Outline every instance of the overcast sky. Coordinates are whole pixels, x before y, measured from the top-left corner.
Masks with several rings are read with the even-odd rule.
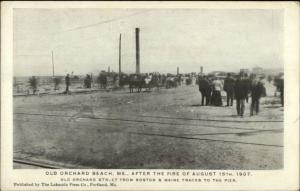
[[[194,72],[200,72],[200,66],[204,66],[204,72],[217,70],[230,71],[237,71],[241,68],[251,68],[258,66],[265,68],[283,68],[283,12],[279,10],[240,10],[196,9],[85,9],[14,9],[14,75],[19,76],[44,75],[52,75],[51,50],[54,54],[55,74],[60,75],[73,72],[76,74],[97,73],[102,70],[107,70],[108,66],[114,71],[118,71],[118,46],[119,34],[122,33],[122,72],[135,72],[135,28],[140,27],[141,72],[151,72],[156,71],[164,73],[168,72],[175,73],[178,66],[181,73]]]

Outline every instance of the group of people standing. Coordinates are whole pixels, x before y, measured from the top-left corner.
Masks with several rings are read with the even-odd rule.
[[[249,94],[251,95],[251,102],[250,113],[251,117],[254,113],[259,114],[259,101],[261,97],[266,95],[264,84],[262,82],[262,77],[257,76],[253,74],[249,77],[248,77],[247,73],[241,73],[234,78],[229,72],[223,82],[221,78],[213,76],[211,77],[204,75],[199,76],[198,83],[200,92],[202,96],[201,104],[204,105],[204,101],[206,105],[221,106],[223,105],[222,100],[221,93],[223,89],[226,93],[227,101],[227,106],[233,106],[233,100],[236,99],[236,108],[238,116],[243,116],[245,109],[245,102],[248,102]]]
[[[245,109],[245,102],[249,103],[248,102],[250,94],[251,96],[251,100],[250,113],[251,117],[254,113],[258,114],[259,112],[260,98],[266,95],[266,90],[262,81],[263,77],[252,74],[249,77],[247,73],[241,72],[239,75],[235,76],[228,72],[226,79],[223,79],[217,76],[200,75],[197,81],[199,86],[199,90],[202,96],[201,105],[223,106],[221,94],[223,90],[226,92],[227,102],[227,106],[233,106],[233,100],[236,99],[236,108],[238,116],[243,116]],[[284,84],[283,81],[283,77],[278,79],[274,79],[274,83],[277,88],[280,92],[281,96],[281,102],[283,107],[283,88]],[[91,88],[92,77],[88,74],[84,80],[84,84],[86,88]],[[69,73],[65,76],[66,89],[65,93],[69,93],[70,79]],[[106,80],[106,74],[105,78]]]
[[[92,85],[93,79],[92,75],[88,74],[87,74],[84,79],[84,87],[87,88],[92,88]],[[70,74],[68,74],[65,76],[65,80],[66,88],[64,93],[68,93],[70,92],[69,87],[70,89],[70,81],[71,79]]]

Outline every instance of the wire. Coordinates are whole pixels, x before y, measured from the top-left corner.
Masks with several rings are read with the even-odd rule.
[[[58,32],[51,33],[45,34],[43,35],[48,36],[48,35],[51,36],[58,35],[64,33],[72,31],[80,30],[86,28],[93,27],[98,25],[105,24],[117,21],[118,20],[122,20],[122,19],[138,15],[147,13],[151,11],[154,11],[152,10],[146,10],[148,11],[144,11],[132,14],[125,16],[112,19],[104,21],[99,22],[92,24],[81,26],[76,27],[66,30]],[[33,40],[30,38],[27,38],[23,39],[18,39],[18,41],[27,40]]]
[[[104,21],[99,22],[97,23],[81,26],[70,29],[60,32],[61,33],[69,32],[71,31],[80,30],[86,28],[93,27],[95,26],[109,23],[119,20],[130,17],[138,15],[147,13],[153,10],[147,10],[149,11],[145,11],[132,14],[125,16],[112,19]]]

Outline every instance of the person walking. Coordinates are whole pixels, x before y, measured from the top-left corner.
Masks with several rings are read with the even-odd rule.
[[[245,108],[245,101],[248,95],[248,83],[246,79],[245,78],[244,73],[240,73],[237,80],[236,80],[234,88],[234,92],[236,101],[236,107],[238,116],[239,116],[243,117]]]
[[[251,103],[250,112],[250,116],[254,116],[253,115],[255,109],[256,116],[259,112],[259,101],[262,96],[264,96],[264,86],[260,79],[255,78],[252,83],[251,86]]]
[[[65,78],[66,88],[66,89],[65,93],[69,93],[70,79],[69,74],[68,73]]]
[[[224,81],[224,91],[226,92],[227,100],[227,105],[225,106],[233,106],[234,90],[234,88],[235,80],[232,78],[230,73],[228,73],[227,76]]]

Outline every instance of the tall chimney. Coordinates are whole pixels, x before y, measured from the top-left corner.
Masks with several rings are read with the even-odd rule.
[[[139,39],[139,35],[140,29],[138,28],[135,29],[136,39],[136,74],[140,74],[140,52]]]
[[[179,73],[179,67],[177,67],[177,76]]]
[[[200,69],[200,73],[203,74],[203,66],[201,66]]]

